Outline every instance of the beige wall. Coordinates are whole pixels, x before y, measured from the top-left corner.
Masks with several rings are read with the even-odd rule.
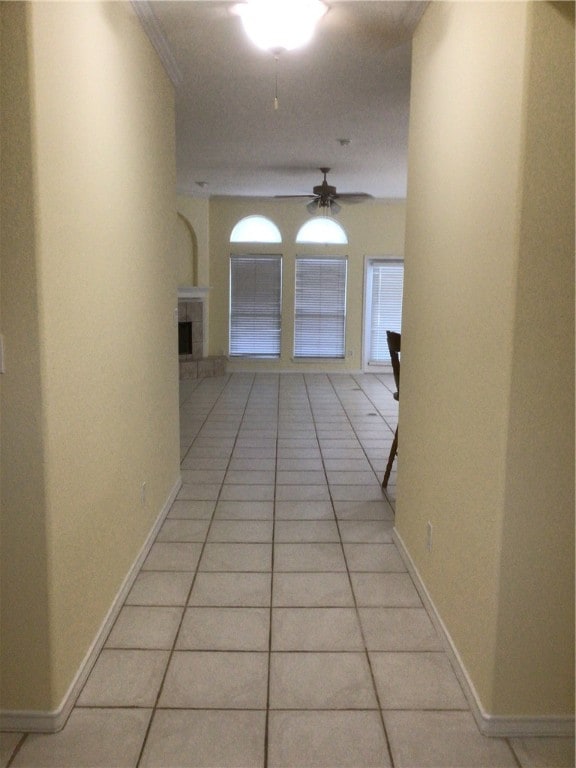
[[[495,707],[498,711],[513,712],[520,696],[527,711],[541,711],[543,704],[551,711],[572,712],[574,701],[574,217],[574,3],[544,3],[530,5],[529,26],[530,31],[526,83],[524,151],[515,307],[506,472],[500,603],[498,614],[498,649],[496,658]]]
[[[178,477],[178,375],[173,310],[176,304],[177,266],[174,256],[175,186],[172,88],[128,3],[64,3],[2,4],[2,64],[9,101],[17,90],[21,107],[3,128],[3,152],[16,155],[8,198],[3,198],[2,321],[8,360],[2,391],[2,625],[3,709],[54,711],[60,704],[146,537]],[[146,502],[141,501],[142,483],[146,483]]]
[[[494,715],[566,715],[573,707],[573,533],[574,529],[573,392],[573,25],[553,3],[432,3],[423,17],[414,40],[407,219],[397,528],[454,642],[485,712]],[[433,552],[426,552],[426,522],[433,525]]]
[[[0,108],[3,193],[0,198],[0,252],[2,279],[0,286],[1,329],[5,340],[7,373],[1,376],[2,432],[0,436],[1,528],[0,546],[1,692],[7,697],[3,707],[49,708],[51,685],[47,577],[46,508],[43,418],[44,409],[40,363],[41,332],[38,309],[38,267],[35,256],[37,245],[34,211],[33,179],[34,171],[32,136],[28,47],[25,3],[0,4],[0,42],[2,85]],[[18,699],[19,689],[27,692]]]
[[[363,288],[365,255],[403,257],[405,208],[404,201],[372,201],[359,205],[342,207],[337,220],[347,232],[349,244],[345,246],[312,247],[295,245],[296,234],[301,226],[310,218],[302,202],[236,199],[211,200],[210,208],[210,354],[228,354],[229,262],[230,253],[266,252],[283,254],[282,350],[280,359],[263,361],[242,359],[228,361],[228,370],[298,370],[347,371],[361,369]],[[347,304],[346,359],[327,362],[296,362],[292,361],[293,341],[294,266],[296,255],[314,254],[348,255],[348,291]],[[237,244],[231,251],[230,236],[233,227],[242,217],[259,213],[273,220],[280,229],[283,240],[282,245],[262,246],[258,248]]]

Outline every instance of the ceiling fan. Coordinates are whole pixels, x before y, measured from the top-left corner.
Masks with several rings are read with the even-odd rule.
[[[324,177],[322,183],[313,187],[312,194],[302,195],[275,196],[283,198],[311,198],[310,202],[305,206],[310,213],[330,213],[337,214],[341,209],[339,202],[348,203],[359,203],[372,198],[372,195],[365,193],[338,193],[335,186],[328,184],[327,179],[327,174],[331,168],[323,167],[319,169]]]

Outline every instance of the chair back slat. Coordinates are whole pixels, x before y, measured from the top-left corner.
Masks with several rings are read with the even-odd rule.
[[[397,391],[395,394],[395,399],[399,399],[400,379],[400,363],[401,341],[401,334],[393,331],[386,331],[387,338],[387,342],[390,354],[394,378],[395,384]]]

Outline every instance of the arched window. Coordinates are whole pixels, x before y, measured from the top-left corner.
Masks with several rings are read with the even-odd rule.
[[[282,256],[276,253],[262,252],[263,248],[258,246],[255,253],[230,254],[229,349],[229,355],[234,356],[280,358],[281,329]],[[282,237],[279,229],[273,221],[261,215],[250,215],[237,222],[232,231],[230,238],[231,243],[266,244],[282,243]]]
[[[329,244],[347,244],[348,240],[347,236],[343,228],[333,219],[320,216],[309,220],[299,229],[296,239],[296,243]]]
[[[269,219],[260,215],[252,215],[244,218],[237,222],[232,231],[230,238],[230,242],[235,243],[245,242],[256,243],[282,243],[282,238],[279,228]]]

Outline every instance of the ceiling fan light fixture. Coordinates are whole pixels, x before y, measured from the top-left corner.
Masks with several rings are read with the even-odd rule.
[[[271,51],[277,54],[303,46],[311,40],[317,23],[327,11],[326,5],[320,0],[247,0],[247,2],[236,5],[236,9],[241,18],[246,33],[252,42],[259,48]]]
[[[316,214],[322,216],[332,216],[338,214],[342,207],[335,201],[329,198],[325,200],[317,198],[308,203],[306,206],[307,211],[311,214]]]

